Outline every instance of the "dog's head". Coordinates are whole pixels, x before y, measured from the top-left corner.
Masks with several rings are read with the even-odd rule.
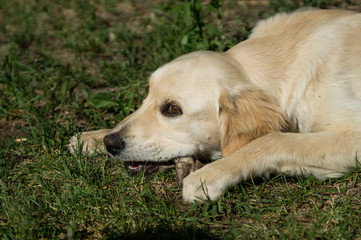
[[[141,107],[135,112],[125,119],[104,138],[107,151],[116,158],[124,161],[157,162],[169,161],[176,158],[189,156],[204,157],[220,156],[221,151],[225,157],[256,138],[273,131],[280,131],[285,124],[285,118],[271,97],[251,84],[240,64],[226,53],[206,52],[202,51],[185,55],[176,59],[160,68],[152,74],[149,80],[149,92]]]

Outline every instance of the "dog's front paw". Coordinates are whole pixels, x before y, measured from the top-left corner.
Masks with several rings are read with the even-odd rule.
[[[225,177],[221,175],[217,169],[212,166],[212,164],[209,164],[198,170],[186,177],[183,181],[183,200],[188,203],[191,203],[196,201],[213,200],[218,200],[224,192],[226,188],[227,183],[225,181]]]
[[[81,146],[82,148],[81,150],[83,154],[90,155],[96,152],[99,153],[103,153],[105,152],[105,148],[103,143],[103,139],[105,136],[109,131],[110,130],[98,130],[96,131],[84,132],[76,135],[71,138],[69,143],[67,146],[69,150],[72,154],[76,153]]]
[[[75,154],[77,150],[80,145],[78,141],[78,139],[81,137],[77,135],[73,135],[75,136],[72,136],[67,147],[70,153]]]

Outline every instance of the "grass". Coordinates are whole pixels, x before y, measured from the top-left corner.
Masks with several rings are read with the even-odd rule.
[[[159,66],[184,53],[201,49],[224,51],[248,36],[257,19],[263,18],[279,11],[289,11],[301,6],[311,6],[328,8],[339,7],[360,10],[358,1],[290,1],[276,0],[256,5],[247,4],[242,1],[182,1],[176,2],[167,0],[149,1],[126,1],[100,0],[96,1],[44,0],[40,1],[0,0],[0,227],[0,238],[5,239],[73,239],[94,238],[119,239],[361,239],[361,202],[359,197],[361,192],[361,170],[356,170],[341,179],[332,179],[321,182],[311,178],[289,178],[279,175],[270,180],[259,179],[239,184],[216,202],[188,205],[181,202],[181,191],[175,183],[174,171],[149,176],[129,177],[122,163],[101,155],[87,156],[69,154],[66,147],[71,136],[78,132],[101,128],[110,128],[137,108],[146,94],[147,76]]]

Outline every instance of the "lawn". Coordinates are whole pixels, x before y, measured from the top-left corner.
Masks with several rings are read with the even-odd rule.
[[[155,1],[76,0],[0,0],[0,239],[85,239],[89,238],[120,239],[361,239],[361,169],[351,172],[341,179],[315,180],[312,176],[308,178],[287,178],[281,174],[269,179],[254,179],[240,184],[226,194],[218,201],[185,205],[181,199],[181,190],[175,182],[175,170],[133,177],[128,174],[123,164],[103,155],[83,156],[79,153],[73,156],[69,153],[66,146],[71,136],[79,132],[102,128],[110,128],[139,107],[147,92],[147,78],[156,68],[182,54],[197,50],[225,51],[247,37],[257,20],[265,18],[277,12],[294,10],[299,7],[342,8],[361,11],[361,0],[314,0],[294,1],[288,0],[252,1],[182,1],[160,0]]]

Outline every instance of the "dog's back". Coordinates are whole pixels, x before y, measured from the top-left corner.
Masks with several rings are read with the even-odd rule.
[[[338,10],[311,10],[298,12],[291,14],[279,14],[269,19],[260,22],[254,30],[249,39],[237,45],[228,51],[231,55],[241,63],[250,77],[252,83],[273,95],[278,102],[285,114],[297,124],[300,131],[316,131],[320,130],[317,125],[328,125],[331,118],[336,125],[340,116],[346,116],[357,125],[361,124],[358,112],[361,112],[361,13]],[[321,119],[325,115],[329,119]],[[312,124],[317,122],[321,124]]]
[[[356,22],[355,15],[361,15],[356,12],[347,11],[343,10],[318,10],[312,9],[305,11],[299,11],[292,13],[281,13],[274,16],[265,20],[260,21],[253,30],[250,38],[261,38],[265,36],[280,36],[288,38],[290,37],[295,38],[301,40],[306,36],[311,34],[321,27],[327,25],[335,27],[335,22],[345,19],[348,26],[350,24],[350,20],[346,20],[347,16],[348,17],[352,16],[351,21]],[[360,22],[356,23],[360,24]]]

